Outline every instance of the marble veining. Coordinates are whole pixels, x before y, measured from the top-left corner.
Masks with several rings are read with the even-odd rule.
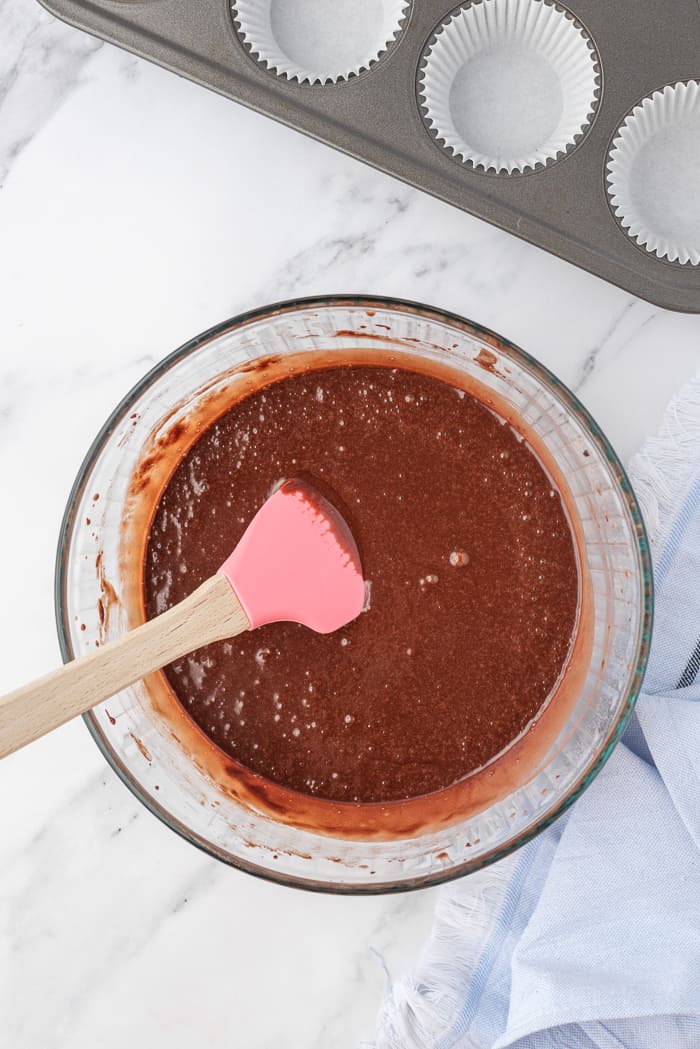
[[[221,98],[60,24],[30,0],[0,0],[0,474],[3,478],[0,619],[2,692],[51,667],[59,658],[52,609],[53,559],[63,507],[80,461],[108,412],[146,370],[190,336],[239,311],[295,295],[360,291],[415,299],[456,311],[500,332],[533,353],[577,390],[625,459],[656,428],[667,400],[700,364],[700,317],[665,313],[527,244]],[[145,811],[106,766],[81,722],[75,722],[1,764],[0,864],[0,1046],[4,1049],[116,1049],[124,1046],[244,1046],[248,1049],[343,1049],[371,1043],[374,1019],[387,979],[409,966],[429,928],[436,893],[356,900],[295,893],[225,868],[182,841]]]
[[[57,20],[37,4],[23,0],[0,0],[0,23],[3,29],[0,44],[0,187],[9,172],[13,162],[34,135],[64,101],[79,81],[86,62],[102,46],[101,42],[85,34],[77,33]]]

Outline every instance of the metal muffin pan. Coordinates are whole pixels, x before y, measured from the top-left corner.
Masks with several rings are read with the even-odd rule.
[[[455,7],[449,0],[412,0],[397,33],[377,59],[359,73],[339,74],[334,83],[302,82],[277,72],[257,57],[238,28],[228,0],[40,0],[49,11],[68,22],[308,134],[545,249],[653,303],[674,310],[700,313],[700,266],[669,261],[646,250],[627,233],[613,212],[606,188],[606,167],[612,142],[626,117],[642,100],[667,85],[700,78],[700,5],[697,0],[675,0],[672,6],[649,0],[568,0],[565,6],[542,0],[567,14],[590,42],[596,62],[597,88],[585,130],[555,158],[519,173],[496,173],[462,160],[435,139],[420,96],[424,58],[446,18],[455,11],[490,0]],[[285,0],[288,18],[296,0]]]

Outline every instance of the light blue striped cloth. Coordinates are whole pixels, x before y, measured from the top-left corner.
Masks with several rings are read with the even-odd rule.
[[[379,1017],[376,1049],[674,1049],[700,1049],[700,702],[700,610],[700,374],[668,408],[661,432],[631,461],[630,475],[641,504],[652,543],[656,586],[655,630],[644,690],[625,736],[604,769],[566,817],[521,850],[495,866],[447,886],[440,895],[432,934],[414,971],[391,986]]]

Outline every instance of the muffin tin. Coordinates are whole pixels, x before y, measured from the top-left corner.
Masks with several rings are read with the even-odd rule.
[[[197,0],[41,0],[49,10],[65,20],[294,127],[547,250],[647,300],[670,309],[700,313],[700,85],[700,5],[697,0],[675,0],[672,9],[651,0],[570,0],[566,7],[551,0],[474,0],[456,7],[442,0]]]

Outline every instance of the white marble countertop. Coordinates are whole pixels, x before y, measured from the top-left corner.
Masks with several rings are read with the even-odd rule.
[[[541,359],[579,393],[626,459],[658,425],[665,403],[700,363],[700,318],[664,312],[437,201],[187,82],[59,24],[29,0],[0,0],[0,470],[3,480],[0,556],[1,693],[51,667],[59,660],[52,605],[53,560],[61,514],[79,462],[106,415],[143,372],[188,337],[237,312],[286,297],[331,292],[363,292],[411,298],[448,308],[497,330]],[[409,964],[431,923],[432,891],[385,899],[338,899],[285,890],[223,867],[184,843],[148,814],[112,774],[79,720],[3,763],[0,773],[0,1045],[9,1049],[120,1049],[131,1046],[345,1049],[369,1040],[385,981],[380,956],[393,975]]]

